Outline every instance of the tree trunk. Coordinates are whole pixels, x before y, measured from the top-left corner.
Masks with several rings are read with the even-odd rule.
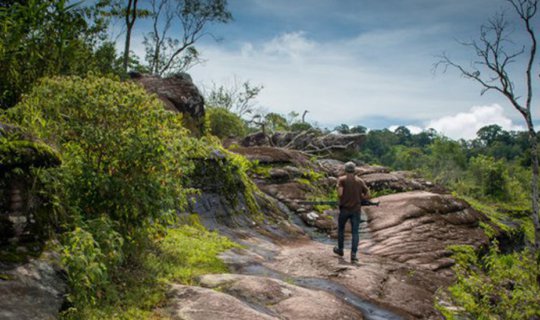
[[[137,0],[129,0],[127,6],[125,15],[126,29],[126,34],[124,52],[123,61],[123,65],[124,73],[128,71],[129,58],[130,48],[131,34],[134,23],[136,18],[136,14]]]
[[[529,117],[527,119],[527,124],[529,133],[530,145],[532,168],[532,211],[532,218],[535,232],[534,233],[534,249],[537,253],[540,248],[540,235],[539,212],[539,206],[538,202],[539,194],[538,184],[539,176],[539,168],[538,149],[537,136],[532,123],[531,115],[529,113]]]

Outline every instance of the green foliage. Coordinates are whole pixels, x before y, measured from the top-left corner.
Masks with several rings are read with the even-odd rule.
[[[64,260],[73,290],[70,299],[77,304],[93,303],[92,297],[106,284],[109,271],[142,245],[152,235],[175,220],[175,211],[185,206],[189,189],[184,187],[185,176],[193,167],[187,157],[201,153],[200,142],[188,137],[187,129],[183,129],[181,115],[165,110],[157,98],[147,95],[143,88],[132,83],[123,83],[110,79],[89,76],[85,79],[76,77],[43,79],[20,104],[5,113],[3,117],[30,131],[38,138],[56,147],[64,160],[61,167],[35,171],[44,188],[40,191],[50,202],[51,211],[48,215],[48,221],[66,232],[63,243]]]
[[[56,165],[60,163],[60,155],[55,150],[43,143],[30,141],[16,135],[0,135],[0,171],[6,168],[15,169],[13,168],[27,169],[33,166],[45,166]]]
[[[113,44],[98,45],[105,32],[105,21],[97,16],[97,7],[91,8],[82,7],[79,3],[71,3],[67,0],[55,1],[28,0],[16,3],[7,8],[0,8],[0,75],[0,107],[11,107],[19,101],[21,94],[26,93],[38,79],[44,76],[75,74],[84,74],[89,71],[102,72],[112,72],[114,68],[111,64],[115,56]]]
[[[454,252],[456,263],[454,269],[458,280],[449,289],[453,303],[461,307],[460,309],[451,309],[440,306],[438,307],[448,319],[460,319],[464,316],[474,319],[529,319],[540,316],[540,288],[537,280],[540,276],[540,268],[534,256],[529,251],[501,254],[498,250],[498,243],[492,243],[490,251],[485,257],[478,257],[474,249],[469,246],[455,246],[451,248]]]
[[[496,160],[491,157],[480,155],[470,159],[469,174],[476,177],[479,188],[479,195],[504,200],[509,200],[510,196],[508,186],[509,177],[506,165],[502,160]]]
[[[227,272],[227,266],[218,258],[218,254],[228,249],[239,246],[224,237],[220,236],[215,232],[208,232],[198,221],[195,214],[189,218],[190,223],[168,229],[163,236],[154,239],[150,245],[137,255],[132,257],[129,262],[129,267],[116,271],[112,282],[108,283],[106,289],[94,305],[80,305],[64,312],[62,319],[136,319],[163,318],[154,308],[166,300],[167,285],[171,283],[179,283],[189,285],[195,284],[197,277],[204,274]]]
[[[237,115],[229,111],[224,108],[219,108],[211,107],[206,109],[206,116],[208,120],[209,124],[210,133],[222,139],[230,137],[243,137],[247,131],[247,127],[244,121]]]
[[[200,61],[198,52],[194,45],[197,40],[206,35],[208,25],[214,23],[226,23],[232,20],[232,16],[227,7],[227,0],[186,0],[179,2],[174,2],[166,0],[159,0],[156,5],[152,5],[152,10],[149,14],[153,20],[154,30],[145,36],[146,57],[149,69],[153,73],[161,75],[175,73],[186,70],[195,63]]]
[[[223,108],[241,117],[249,114],[253,115],[254,111],[255,111],[256,99],[262,90],[264,86],[256,85],[252,85],[248,80],[240,84],[238,80],[234,78],[231,84],[218,86],[214,83],[209,93],[205,94],[205,99],[207,106],[219,108]]]

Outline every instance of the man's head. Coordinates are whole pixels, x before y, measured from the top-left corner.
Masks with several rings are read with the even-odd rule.
[[[356,164],[354,162],[348,161],[350,162],[345,163],[344,167],[344,171],[349,174],[354,174],[355,172]]]

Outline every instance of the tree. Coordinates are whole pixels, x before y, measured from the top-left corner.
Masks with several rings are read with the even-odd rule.
[[[253,86],[248,80],[239,85],[238,79],[234,78],[232,85],[229,86],[223,85],[218,86],[214,83],[209,93],[205,95],[205,101],[208,106],[223,108],[236,114],[241,117],[254,113],[256,104],[256,98],[262,90],[264,86]]]
[[[73,74],[85,74],[89,71],[106,71],[107,67],[103,65],[104,61],[96,63],[96,59],[110,59],[111,54],[114,55],[114,47],[99,46],[104,36],[107,21],[100,18],[102,1],[97,1],[93,7],[84,7],[79,3],[70,4],[68,0],[30,0],[22,1],[1,2],[0,10],[0,75],[0,107],[11,107],[17,103],[21,95],[27,92],[37,79],[46,76]]]
[[[231,137],[243,137],[246,133],[247,129],[246,124],[239,116],[223,108],[209,107],[211,108],[207,108],[206,116],[208,120],[208,123],[211,134],[216,136],[222,139]]]
[[[503,130],[501,126],[494,124],[492,125],[488,125],[481,128],[477,131],[477,137],[480,141],[483,146],[489,146],[495,142],[500,135],[502,135]]]
[[[138,15],[138,10],[137,6],[138,4],[138,0],[128,0],[125,8],[122,13],[125,21],[126,29],[126,34],[124,46],[123,61],[123,68],[124,72],[127,72],[128,68],[130,48],[131,38],[132,31],[136,20]]]
[[[533,20],[537,13],[539,0],[507,0],[514,12],[519,17],[519,22],[526,32],[528,43],[519,49],[511,49],[514,44],[510,38],[510,24],[503,13],[496,15],[481,27],[479,40],[462,44],[472,49],[478,58],[468,67],[458,64],[444,53],[436,66],[441,65],[457,69],[465,78],[473,80],[482,86],[482,94],[488,91],[493,91],[501,93],[523,117],[527,126],[529,138],[532,173],[532,218],[535,230],[534,250],[540,249],[540,232],[538,195],[539,165],[537,136],[534,127],[531,108],[533,95],[532,80],[533,67],[537,52],[536,32],[533,28]],[[525,87],[520,93],[514,83],[515,77],[512,73],[509,66],[523,56],[524,65]],[[523,97],[524,101],[519,98]]]
[[[232,19],[232,15],[227,9],[227,0],[151,0],[152,8],[153,30],[145,37],[146,59],[154,73],[161,75],[167,73],[183,71],[198,60],[198,52],[194,45],[200,38],[208,34],[205,30],[209,24],[214,22],[227,23]],[[180,37],[176,38],[169,36],[171,32]],[[170,29],[180,25],[180,30]]]

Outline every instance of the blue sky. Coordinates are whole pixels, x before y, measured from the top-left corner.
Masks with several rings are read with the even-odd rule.
[[[472,53],[458,44],[456,40],[470,40],[478,37],[480,26],[497,11],[504,10],[513,18],[512,12],[503,0],[229,0],[229,7],[235,21],[225,25],[213,25],[210,32],[223,40],[217,42],[208,37],[199,42],[197,46],[206,62],[188,70],[194,80],[203,90],[210,87],[212,83],[230,85],[235,79],[265,86],[257,101],[260,107],[268,112],[288,113],[309,110],[307,120],[329,128],[344,123],[351,125],[363,125],[369,128],[384,128],[399,125],[409,125],[416,130],[432,127],[453,138],[471,138],[479,127],[495,122],[507,129],[520,129],[524,124],[519,114],[500,96],[494,93],[480,94],[480,88],[476,83],[462,78],[454,71],[433,73],[433,64],[438,60],[436,56],[444,52],[457,61],[466,65],[471,61]],[[518,44],[522,38],[522,33],[516,31],[513,36]],[[134,44],[135,51],[142,52],[140,44]],[[539,22],[537,18],[534,24],[538,30]],[[540,93],[536,76],[536,90]],[[134,40],[141,39],[140,33]]]

